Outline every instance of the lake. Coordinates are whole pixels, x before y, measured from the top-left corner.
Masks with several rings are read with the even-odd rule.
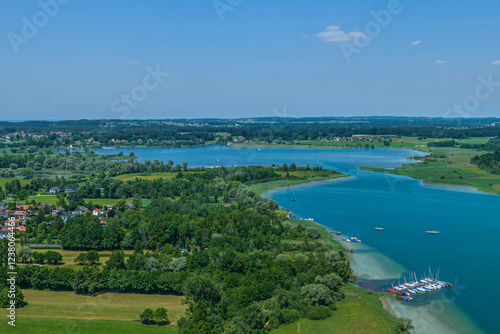
[[[359,170],[360,166],[394,168],[402,164],[416,162],[406,158],[426,155],[418,151],[393,149],[354,149],[344,150],[322,149],[280,149],[234,148],[223,146],[209,146],[193,148],[168,148],[99,150],[95,153],[110,154],[134,152],[140,161],[149,160],[172,160],[176,163],[188,162],[189,166],[222,166],[288,164],[294,162],[298,165],[318,165],[350,174],[350,178],[308,184],[272,190],[264,195],[277,201],[283,207],[292,211],[300,218],[311,218],[330,229],[342,231],[344,235],[358,236],[364,243],[352,246],[355,250],[352,265],[360,285],[376,290],[380,290],[398,282],[398,277],[409,277],[409,272],[415,272],[420,277],[430,268],[436,273],[439,269],[440,279],[454,284],[453,288],[416,296],[410,304],[397,301],[389,302],[387,306],[399,315],[413,318],[417,333],[497,333],[500,327],[499,308],[495,302],[500,299],[500,290],[495,288],[500,279],[500,248],[498,244],[500,236],[500,196],[480,193],[471,188],[434,185],[427,185],[418,180],[402,176]],[[436,230],[442,232],[436,235],[425,234],[425,230]],[[374,227],[383,227],[385,231],[377,231]]]

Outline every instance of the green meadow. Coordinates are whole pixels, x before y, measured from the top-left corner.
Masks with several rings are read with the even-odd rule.
[[[333,311],[329,318],[322,320],[313,320],[302,318],[293,323],[284,325],[270,333],[274,334],[316,333],[315,334],[325,333],[374,334],[382,334],[393,333],[396,323],[396,318],[388,311],[383,306],[378,294],[376,294],[350,284],[348,284],[344,287],[345,299],[337,303],[337,310]]]
[[[426,150],[434,156],[422,158],[422,162],[413,164],[406,164],[392,170],[388,169],[368,167],[363,167],[363,169],[409,176],[414,178],[421,179],[427,183],[456,185],[473,187],[481,191],[492,193],[500,194],[500,175],[492,174],[480,169],[475,165],[471,164],[470,160],[473,156],[485,153],[484,151],[480,151],[468,149],[452,148],[430,148]]]
[[[95,297],[75,294],[74,292],[64,292],[29,290],[22,290],[28,305],[16,311],[16,327],[12,328],[7,325],[6,310],[2,308],[0,328],[1,332],[12,331],[22,333],[144,333],[177,333],[178,329],[176,325],[162,326],[151,326],[140,324],[139,315],[147,308],[153,309],[164,306],[168,311],[169,320],[174,324],[184,314],[186,307],[182,302],[182,296],[115,293],[104,293]]]

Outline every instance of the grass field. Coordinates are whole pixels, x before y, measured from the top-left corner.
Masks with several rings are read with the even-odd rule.
[[[312,333],[317,334],[322,333],[379,334],[393,333],[396,322],[396,318],[389,311],[385,309],[378,295],[358,287],[351,284],[347,284],[344,289],[346,298],[337,304],[338,309],[333,312],[331,317],[323,320],[312,320],[303,318],[291,324],[284,325],[270,333],[277,334]],[[300,224],[304,227],[312,227],[319,230],[323,239],[333,247],[337,249],[342,249],[343,247],[324,227],[315,222],[295,219],[289,222],[294,226]],[[290,240],[284,242],[295,242]]]
[[[292,172],[289,174],[294,175],[293,173],[298,173],[297,176],[302,175],[299,177],[306,177],[306,179],[288,179],[266,182],[257,184],[249,185],[249,189],[253,191],[258,194],[261,194],[269,190],[276,188],[291,186],[306,183],[340,178],[349,176],[344,174],[332,174],[329,172],[318,172],[306,171],[308,172]],[[308,174],[302,174],[306,173]]]
[[[485,153],[485,152],[467,149],[451,148],[429,148],[427,151],[437,156],[444,156],[444,158],[434,158],[432,157],[424,158],[422,163],[404,165],[393,170],[388,169],[365,167],[363,169],[410,176],[422,180],[427,183],[458,185],[474,187],[481,191],[500,194],[500,175],[491,174],[478,168],[478,167],[470,163],[470,160],[473,156]]]
[[[5,184],[9,182],[11,182],[17,179],[18,180],[20,181],[21,185],[21,186],[25,186],[25,185],[29,184],[30,180],[18,177],[14,177],[8,178],[0,177],[0,187],[5,188]]]
[[[394,332],[395,321],[395,317],[384,308],[377,294],[374,294],[348,283],[344,289],[346,298],[337,304],[338,309],[332,312],[332,316],[324,320],[318,320],[300,319],[292,324],[284,325],[270,333],[277,334],[314,333],[315,334],[325,333],[374,334],[385,334]]]
[[[186,308],[181,302],[182,296],[111,293],[106,293],[95,297],[78,295],[73,292],[66,292],[23,290],[24,295],[28,305],[16,311],[16,330],[20,333],[148,333],[178,333],[178,328],[173,325],[163,327],[142,325],[139,321],[139,314],[147,308],[165,307],[168,311],[170,321],[175,323],[184,313]],[[12,331],[6,320],[6,310],[2,308],[0,328],[1,332]]]

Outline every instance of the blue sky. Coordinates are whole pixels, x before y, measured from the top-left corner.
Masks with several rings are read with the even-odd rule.
[[[428,0],[374,1],[219,0],[178,1],[80,0],[0,0],[0,119],[156,118],[247,117],[284,115],[299,116],[351,116],[368,115],[500,117],[500,84],[482,88],[481,99],[475,98],[478,85],[484,85],[478,78],[500,83],[500,3],[496,1],[432,1]],[[45,14],[40,3],[54,4],[58,3],[57,13]],[[450,112],[454,105],[468,103],[467,110]],[[377,22],[373,13],[387,13],[382,24]],[[341,50],[357,50],[348,59]],[[164,74],[156,79],[149,74],[157,70]],[[33,24],[37,33],[27,29]]]

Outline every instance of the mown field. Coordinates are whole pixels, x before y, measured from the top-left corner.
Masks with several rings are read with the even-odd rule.
[[[29,304],[23,308],[18,309],[16,313],[17,317],[15,331],[21,333],[153,333],[178,333],[176,325],[162,326],[147,326],[139,323],[139,315],[147,308],[153,309],[164,306],[168,311],[168,315],[171,322],[175,323],[185,312],[186,306],[181,303],[182,296],[111,293],[102,294],[95,297],[78,295],[73,292],[65,292],[24,290],[25,300]],[[6,309],[1,309],[0,332],[14,331],[7,324]]]
[[[428,152],[433,153],[438,158],[426,158],[420,163],[404,165],[393,170],[388,169],[365,167],[362,169],[405,175],[422,180],[427,183],[444,184],[468,186],[474,187],[481,191],[500,194],[500,175],[491,174],[470,163],[470,159],[475,155],[484,154],[485,152],[476,150],[453,148],[429,148]]]
[[[383,306],[378,295],[348,283],[344,289],[346,298],[337,304],[337,310],[332,312],[332,316],[324,320],[312,320],[303,318],[291,324],[284,325],[270,333],[277,334],[314,333],[315,334],[325,333],[374,334],[385,334],[394,332],[395,322],[395,317],[388,312]]]

